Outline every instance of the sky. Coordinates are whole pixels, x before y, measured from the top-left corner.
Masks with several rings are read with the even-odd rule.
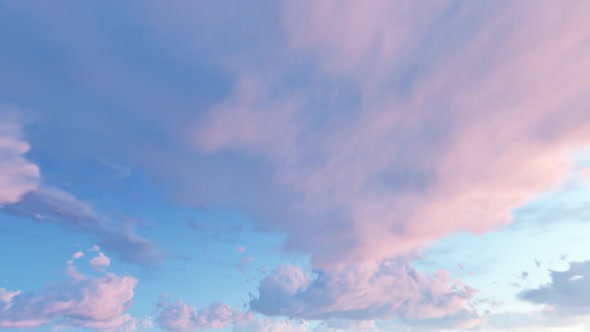
[[[224,332],[481,331],[585,332],[590,330],[590,23],[588,0],[439,0],[251,0],[155,1],[0,0],[0,331],[220,331]]]

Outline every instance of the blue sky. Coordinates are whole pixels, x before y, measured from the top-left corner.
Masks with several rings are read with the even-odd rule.
[[[590,47],[589,4],[582,0],[546,1],[395,1],[377,0],[265,1],[0,1],[0,250],[0,330],[314,332],[355,331],[587,331],[590,327],[590,191]]]

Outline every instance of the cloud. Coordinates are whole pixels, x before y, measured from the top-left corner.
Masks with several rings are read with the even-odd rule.
[[[99,251],[98,256],[93,257],[90,261],[90,264],[92,268],[96,271],[100,271],[104,269],[106,267],[110,265],[110,259],[101,252],[100,253]]]
[[[513,209],[559,184],[571,170],[568,153],[590,144],[590,121],[586,115],[589,100],[583,92],[590,82],[590,49],[584,15],[589,4],[572,1],[566,7],[550,2],[525,2],[500,4],[493,2],[482,4],[446,2],[424,5],[414,2],[303,1],[286,3],[283,20],[288,48],[286,59],[278,60],[280,74],[258,70],[257,64],[244,63],[235,92],[203,118],[196,134],[196,145],[202,152],[233,152],[235,158],[258,158],[270,166],[276,193],[267,197],[278,216],[257,219],[261,226],[287,233],[286,251],[311,254],[314,267],[382,260],[418,248],[454,232],[467,231],[478,234],[511,222]],[[284,81],[301,68],[283,63],[313,63],[313,72],[300,82]]]
[[[378,330],[376,325],[374,321],[365,321],[343,320],[328,320],[319,325],[313,332],[328,332],[345,330],[348,331],[373,331]]]
[[[535,289],[526,290],[520,293],[519,297],[524,300],[532,303],[545,305],[554,310],[561,315],[587,315],[590,310],[590,261],[583,262],[571,262],[567,271],[550,271],[551,282],[548,284]]]
[[[120,258],[126,261],[145,265],[156,264],[162,257],[162,253],[157,250],[152,242],[136,234],[131,224],[124,221],[117,225],[110,224],[107,217],[99,214],[88,204],[80,200],[70,193],[41,183],[41,174],[38,166],[26,160],[23,156],[30,148],[28,143],[24,141],[21,125],[16,121],[10,121],[0,118],[0,210],[19,216],[26,217],[41,222],[49,222],[59,224],[68,228],[93,234],[105,248],[118,254]]]
[[[570,330],[575,331],[586,330],[590,325],[590,316],[578,316],[562,315],[550,308],[526,312],[504,312],[490,315],[485,325],[485,330],[494,331],[528,331],[532,330],[539,331],[561,331]]]
[[[17,202],[26,194],[36,189],[40,182],[40,172],[38,166],[26,159],[24,155],[30,150],[30,145],[24,140],[21,126],[15,122],[0,118],[0,206]]]
[[[53,324],[66,328],[80,328],[107,331],[136,331],[136,320],[129,315],[126,311],[131,308],[135,288],[138,280],[130,276],[122,276],[111,273],[107,273],[102,276],[94,278],[72,278],[63,282],[47,286],[43,291],[38,294],[15,291],[11,292],[0,287],[0,328],[33,328]]]
[[[297,267],[289,265],[280,266],[260,282],[259,295],[250,301],[250,309],[268,316],[283,316],[291,318],[314,320],[354,320],[358,321],[398,319],[415,326],[426,325],[432,321],[440,325],[444,321],[455,327],[472,327],[481,322],[481,317],[473,310],[466,309],[468,302],[476,291],[450,278],[447,272],[440,271],[430,276],[425,276],[401,261],[388,261],[377,265],[357,267],[347,267],[337,271],[316,271],[316,276],[312,276]]]
[[[25,194],[20,201],[4,207],[4,211],[16,215],[29,218],[39,222],[48,222],[58,224],[76,231],[88,233],[95,237],[100,245],[106,250],[114,253],[124,261],[148,266],[158,264],[164,256],[152,242],[136,234],[132,224],[124,220],[117,220],[115,224],[106,216],[99,214],[89,205],[69,193],[59,189],[51,187],[42,186],[36,190]]]
[[[310,331],[310,325],[308,322],[300,320],[281,320],[264,318],[254,317],[253,315],[249,315],[241,322],[233,327],[233,331],[236,332],[306,332]]]
[[[234,309],[229,305],[221,303],[216,303],[212,304],[207,308],[199,310],[179,299],[174,303],[169,303],[165,295],[158,307],[159,312],[156,320],[160,328],[169,331],[193,331],[221,329],[233,326],[233,332],[308,332],[309,323],[302,321],[281,320],[264,318],[256,316],[251,313],[245,313]]]
[[[78,251],[74,253],[73,258],[74,259],[78,259],[84,256],[84,253],[82,251]]]
[[[193,331],[213,329],[220,329],[233,324],[237,314],[228,304],[217,303],[210,305],[207,309],[198,310],[179,299],[177,302],[171,304],[167,303],[160,304],[160,310],[156,319],[160,327],[169,331]]]

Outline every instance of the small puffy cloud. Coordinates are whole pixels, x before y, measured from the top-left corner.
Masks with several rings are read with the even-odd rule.
[[[446,322],[448,326],[476,326],[481,317],[467,305],[476,291],[450,278],[447,272],[440,271],[430,276],[425,276],[402,261],[386,261],[375,265],[347,267],[336,270],[322,271],[315,271],[315,276],[310,275],[298,267],[287,265],[279,267],[261,281],[259,288],[260,295],[250,301],[251,309],[264,315],[317,320],[347,320],[356,321],[401,319],[410,325],[418,326]]]
[[[79,251],[75,252],[72,258],[74,259],[78,259],[84,256],[84,253],[82,251]]]
[[[239,246],[237,249],[238,254],[239,253],[242,253],[246,252],[247,248],[248,247],[243,246]]]
[[[136,331],[136,320],[129,315],[126,311],[131,308],[135,288],[138,280],[130,276],[120,276],[109,272],[98,278],[72,278],[66,281],[48,286],[41,292],[37,294],[18,291],[9,291],[0,287],[0,328],[9,328],[13,329],[26,328],[33,328],[53,324],[63,328],[88,329],[107,331]]]
[[[110,265],[110,259],[101,252],[99,252],[97,256],[93,257],[90,261],[90,264],[92,268],[96,271],[100,271],[104,269],[106,267]]]
[[[590,312],[590,260],[583,262],[573,262],[569,264],[569,268],[564,271],[550,271],[551,282],[538,288],[526,290],[520,293],[519,297],[526,301],[537,304],[543,304],[562,314],[576,315],[587,314]]]
[[[30,147],[28,143],[23,139],[23,135],[21,127],[17,122],[5,120],[0,118],[0,207],[6,204],[16,203],[26,194],[37,189],[40,182],[40,171],[37,165],[27,160],[24,155],[29,151]]]

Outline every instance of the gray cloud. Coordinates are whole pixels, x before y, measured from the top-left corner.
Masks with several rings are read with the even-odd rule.
[[[532,303],[539,304],[544,304],[561,313],[575,315],[588,314],[590,311],[590,261],[583,262],[571,262],[567,271],[550,271],[551,282],[538,288],[526,290],[519,294],[519,298]]]

